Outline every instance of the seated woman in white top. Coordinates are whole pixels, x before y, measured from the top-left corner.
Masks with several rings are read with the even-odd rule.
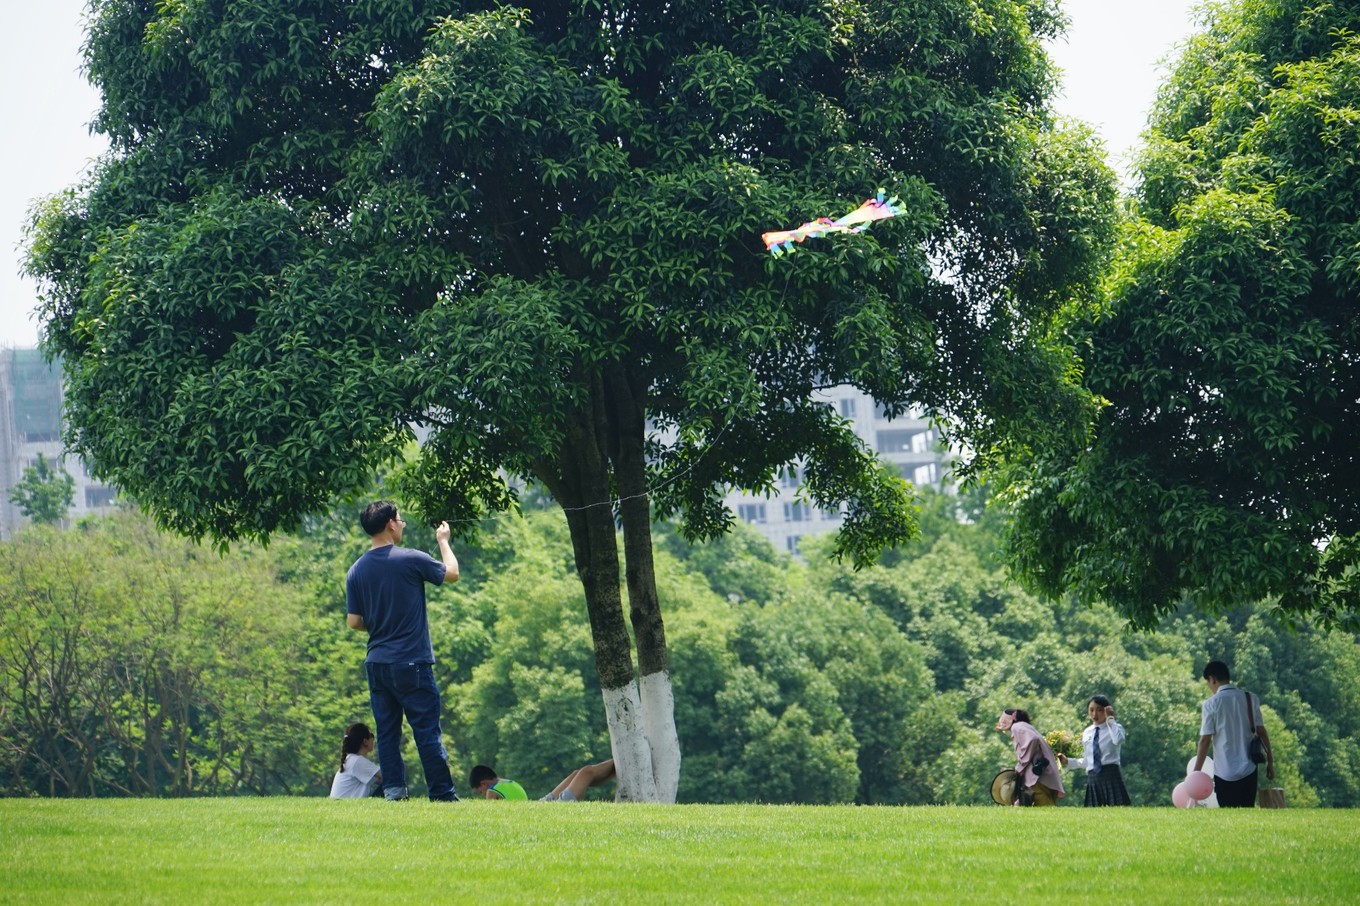
[[[346,729],[342,742],[340,768],[334,778],[330,798],[364,798],[374,794],[381,784],[380,768],[366,757],[375,747],[374,733],[363,723],[354,723]]]
[[[1089,700],[1087,710],[1092,723],[1082,733],[1083,756],[1079,758],[1058,757],[1063,766],[1085,768],[1087,772],[1087,784],[1084,806],[1127,806],[1131,803],[1122,776],[1120,749],[1125,738],[1125,730],[1114,718],[1114,708],[1106,696],[1096,695]]]

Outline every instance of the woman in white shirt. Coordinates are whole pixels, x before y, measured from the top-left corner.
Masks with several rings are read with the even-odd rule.
[[[346,729],[342,742],[339,772],[334,776],[330,798],[364,798],[374,794],[381,784],[380,768],[366,757],[375,749],[374,733],[363,723],[354,723]]]
[[[1125,738],[1124,728],[1114,719],[1115,711],[1108,698],[1098,694],[1089,700],[1087,709],[1091,724],[1082,733],[1083,756],[1079,758],[1058,757],[1064,767],[1081,767],[1087,770],[1087,783],[1084,806],[1129,806],[1130,800],[1122,776],[1120,751]]]

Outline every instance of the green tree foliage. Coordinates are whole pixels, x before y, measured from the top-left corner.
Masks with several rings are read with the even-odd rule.
[[[994,511],[928,495],[923,523],[936,529],[918,560],[854,572],[819,565],[811,574],[846,594],[892,608],[907,636],[920,639],[930,664],[939,663],[937,647],[961,636],[951,623],[967,624],[969,645],[956,648],[959,663],[936,674],[937,692],[960,696],[952,713],[956,725],[951,748],[930,770],[936,802],[987,802],[979,782],[1013,758],[1007,739],[991,728],[1002,707],[1026,707],[1042,731],[1084,728],[1086,701],[1095,693],[1110,696],[1130,734],[1123,751],[1125,780],[1135,804],[1164,804],[1194,751],[1200,720],[1199,704],[1208,694],[1198,674],[1205,662],[1218,657],[1232,663],[1235,677],[1273,709],[1267,727],[1299,756],[1279,759],[1279,778],[1292,802],[1346,805],[1355,801],[1349,778],[1333,773],[1354,756],[1353,691],[1343,691],[1352,658],[1360,653],[1360,638],[1344,631],[1324,632],[1305,624],[1286,631],[1267,615],[1267,605],[1242,606],[1213,618],[1184,606],[1155,632],[1131,632],[1123,615],[1108,605],[1085,606],[1071,598],[1046,603],[1008,582],[995,553],[1003,531]],[[1079,803],[1084,792],[1084,778],[1069,775],[1069,795]],[[958,512],[982,513],[974,524],[951,523],[945,516]]]
[[[781,3],[526,2],[522,7],[408,0],[378,4],[283,0],[227,4],[98,0],[87,47],[88,70],[104,99],[96,124],[113,148],[84,189],[53,200],[35,225],[29,269],[43,281],[45,336],[66,363],[72,444],[99,474],[131,492],[165,527],[222,541],[265,537],[363,482],[422,423],[430,432],[406,481],[406,496],[431,518],[454,517],[460,526],[513,503],[503,473],[541,481],[567,513],[605,689],[634,682],[630,628],[644,679],[669,665],[652,561],[651,510],[680,515],[691,537],[718,535],[729,526],[721,486],[769,487],[782,465],[802,460],[809,498],[848,513],[836,550],[861,563],[913,534],[908,491],[810,391],[826,383],[853,383],[896,412],[912,404],[940,412],[981,468],[1010,447],[1065,442],[1082,433],[1092,407],[1050,322],[1062,301],[1087,289],[1111,226],[1112,181],[1085,131],[1058,129],[1044,106],[1055,81],[1040,44],[1062,21],[1048,1]],[[908,213],[859,236],[821,239],[815,251],[773,261],[759,233],[853,206],[881,186],[900,198]],[[630,624],[623,618],[614,509],[622,525]],[[648,420],[675,439],[648,448]]]
[[[951,415],[962,437],[983,453],[1010,441],[1009,427],[1072,429],[1058,414],[1085,405],[1045,330],[1057,302],[1089,281],[1109,225],[1110,180],[1084,133],[1057,130],[1043,107],[1054,80],[1039,45],[1061,22],[1050,4],[994,1],[976,15],[951,2],[908,11],[888,2],[847,5],[742,3],[718,17],[705,7],[586,3],[450,9],[413,0],[376,6],[322,3],[160,4],[97,2],[87,51],[90,75],[105,99],[96,126],[113,140],[113,151],[83,191],[55,199],[36,224],[29,269],[44,280],[51,347],[70,354],[72,434],[79,448],[175,529],[227,539],[267,535],[362,479],[417,419],[436,428],[416,480],[427,501],[463,510],[507,502],[494,468],[539,475],[566,501],[570,425],[603,406],[609,461],[643,436],[630,411],[682,427],[682,440],[657,465],[675,488],[662,499],[704,533],[726,524],[703,491],[714,478],[739,477],[758,487],[796,455],[812,457],[808,488],[819,500],[855,502],[845,544],[860,557],[901,536],[900,493],[806,394],[825,380],[855,382],[891,405],[921,404]],[[881,184],[902,197],[910,214],[853,240],[826,239],[817,253],[773,263],[755,239],[761,231],[848,203]]]
[[[1207,660],[1222,657],[1234,665],[1234,675],[1265,701],[1272,738],[1280,737],[1279,780],[1292,803],[1349,806],[1357,802],[1350,769],[1358,740],[1355,658],[1360,657],[1360,638],[1344,631],[1325,632],[1305,624],[1286,631],[1267,615],[1267,605],[1242,606],[1212,618],[1183,607],[1155,632],[1131,632],[1124,617],[1108,605],[1084,606],[1071,599],[1047,604],[1008,581],[998,557],[1002,528],[998,513],[975,498],[927,494],[921,522],[928,532],[915,559],[896,555],[857,572],[819,558],[812,543],[811,565],[805,570],[786,560],[781,592],[759,596],[771,602],[796,593],[845,613],[867,607],[889,616],[887,632],[877,620],[868,622],[889,651],[908,642],[928,666],[925,689],[906,684],[907,718],[883,726],[894,750],[886,759],[865,759],[864,743],[872,738],[854,731],[862,773],[874,779],[857,790],[855,801],[987,803],[986,780],[1014,759],[1007,739],[991,728],[1002,707],[1026,706],[1043,730],[1081,730],[1090,695],[1112,696],[1130,735],[1124,750],[1126,781],[1136,804],[1165,804],[1194,751],[1205,688],[1198,673]],[[829,641],[813,628],[837,617],[802,617],[782,633],[810,653]],[[1085,778],[1069,775],[1070,802],[1081,802]],[[705,714],[686,715],[682,724],[722,725]],[[686,737],[691,752],[710,750],[710,742]],[[719,576],[742,571],[738,560],[723,563]],[[841,679],[843,704],[857,681]],[[914,768],[895,785],[890,778],[903,766]],[[884,654],[865,655],[866,663],[877,669]],[[781,662],[762,648],[757,661]],[[707,638],[720,632],[706,624],[699,632]],[[706,561],[698,557],[683,562],[688,569]],[[957,522],[958,514],[970,514],[972,522]],[[873,682],[873,668],[858,680]]]
[[[958,500],[928,494],[921,523],[931,532],[917,561],[900,558],[858,571],[817,559],[807,568],[768,548],[744,524],[723,540],[728,557],[715,562],[713,545],[690,546],[673,527],[659,527],[658,585],[671,607],[677,726],[687,755],[678,797],[689,802],[987,803],[987,782],[1014,758],[1007,740],[991,728],[1001,707],[1025,706],[1041,730],[1081,730],[1090,695],[1110,695],[1128,732],[1123,771],[1135,804],[1164,804],[1194,751],[1205,685],[1197,678],[1204,661],[1220,656],[1263,702],[1283,787],[1292,805],[1357,806],[1360,737],[1360,637],[1340,631],[1282,630],[1256,605],[1209,618],[1183,608],[1154,633],[1133,633],[1110,606],[1048,605],[1003,580],[995,519],[970,502],[976,523],[952,522]],[[367,715],[361,637],[344,628],[343,573],[363,544],[337,522],[316,521],[305,538],[279,537],[267,552],[241,545],[226,559],[155,530],[141,517],[84,520],[71,534],[35,528],[0,547],[0,792],[7,795],[325,794],[336,766],[340,728]],[[569,529],[559,513],[487,521],[479,543],[460,552],[486,571],[429,596],[438,677],[446,694],[445,741],[460,775],[475,762],[488,762],[541,796],[571,769],[611,754],[580,586],[564,548]],[[749,598],[727,591],[744,571],[763,577]],[[1084,779],[1069,776],[1070,802],[1081,802]]]
[[[769,572],[764,605],[717,593],[703,573],[672,558],[672,549],[713,562],[711,545],[692,547],[668,530],[658,561],[660,586],[673,607],[672,649],[676,665],[677,722],[687,757],[679,795],[686,801],[868,802],[902,801],[901,788],[916,766],[901,764],[903,727],[929,699],[930,679],[918,650],[878,611],[847,600],[830,601],[789,588],[783,573]],[[485,533],[489,543],[514,545],[515,562],[472,594],[450,594],[453,612],[439,615],[459,630],[435,637],[443,671],[473,650],[479,659],[466,683],[450,691],[452,749],[470,762],[489,762],[535,791],[547,792],[569,769],[609,755],[609,740],[590,701],[599,695],[591,673],[589,636],[579,623],[580,590],[559,548],[565,528],[558,517],[539,513],[526,520],[500,520]],[[717,572],[775,559],[767,544],[743,528],[725,541],[736,550],[758,552],[751,558],[736,558]]]
[[[366,711],[356,668],[363,655],[354,642],[337,643],[334,616],[317,612],[305,586],[280,583],[277,558],[245,547],[229,561],[190,543],[155,531],[146,519],[125,515],[81,522],[73,531],[59,536],[49,529],[33,529],[0,546],[0,790],[9,795],[93,796],[299,793],[328,789],[344,725]]]
[[[1133,622],[1148,627],[1186,601],[1213,612],[1268,597],[1285,613],[1353,627],[1360,625],[1360,494],[1353,459],[1360,440],[1357,300],[1360,296],[1360,161],[1355,152],[1360,113],[1360,3],[1300,0],[1237,0],[1209,8],[1206,31],[1189,42],[1159,95],[1138,167],[1139,182],[1124,240],[1101,305],[1077,314],[1070,328],[1086,351],[1087,385],[1107,400],[1093,444],[1077,458],[1041,456],[1018,471],[1009,495],[1018,526],[1009,543],[1013,560],[1032,583],[1051,595],[1069,590],[1085,601],[1108,601]]]
[[[74,479],[59,463],[55,467],[42,453],[38,453],[36,461],[24,470],[21,478],[10,488],[9,501],[19,507],[24,516],[39,525],[58,525],[65,519],[74,501]]]

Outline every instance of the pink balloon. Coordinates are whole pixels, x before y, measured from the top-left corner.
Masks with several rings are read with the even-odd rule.
[[[1178,808],[1190,808],[1190,797],[1186,788],[1186,780],[1174,786],[1171,796],[1173,804]]]
[[[1189,774],[1184,783],[1189,798],[1196,800],[1206,800],[1214,791],[1213,779],[1204,771],[1194,771]]]

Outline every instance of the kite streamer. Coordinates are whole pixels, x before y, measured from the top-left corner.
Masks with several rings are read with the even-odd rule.
[[[771,253],[776,256],[792,251],[795,243],[800,243],[809,238],[817,238],[833,232],[856,233],[866,230],[871,223],[903,214],[905,210],[896,197],[885,200],[884,191],[880,189],[876,198],[867,199],[859,208],[835,220],[823,217],[806,223],[794,230],[766,232],[762,234],[762,239]]]

